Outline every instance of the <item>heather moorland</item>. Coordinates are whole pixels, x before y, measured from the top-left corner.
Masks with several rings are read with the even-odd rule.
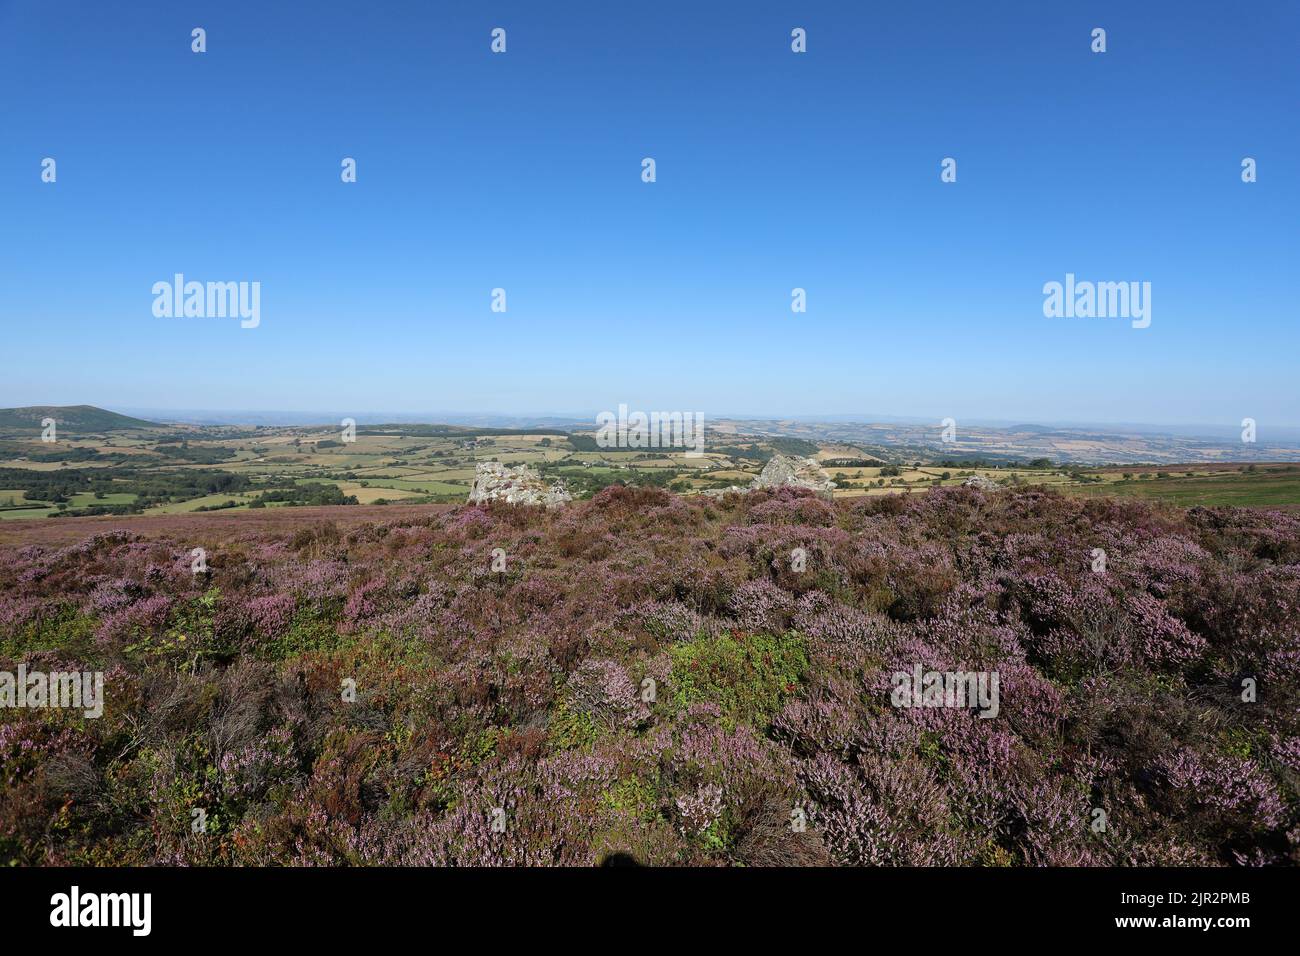
[[[0,862],[7,864],[594,865],[621,854],[643,864],[1048,865],[1282,864],[1300,862],[1300,515],[1253,509],[1180,509],[1147,500],[1068,497],[1052,490],[953,488],[829,501],[793,488],[709,497],[614,486],[558,510],[500,505],[397,510],[368,522],[333,523],[325,508],[293,526],[259,526],[215,515],[170,526],[102,523],[78,539],[0,544],[0,670],[103,671],[104,716],[52,710],[0,709]],[[1001,702],[995,717],[960,707],[897,707],[892,676],[916,669],[996,672]],[[206,550],[206,569],[194,571],[193,548]]]

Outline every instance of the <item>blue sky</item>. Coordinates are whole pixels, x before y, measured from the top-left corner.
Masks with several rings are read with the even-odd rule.
[[[930,3],[334,3],[48,3],[0,0],[0,318],[5,346],[0,405],[94,403],[105,407],[586,413],[618,407],[771,415],[849,414],[1051,421],[1300,424],[1296,369],[1300,235],[1299,4],[958,2]],[[154,317],[151,286],[179,271],[189,279],[261,282],[261,324]],[[1044,318],[1042,285],[1070,272],[1082,279],[1152,283],[1152,326],[1137,330],[1125,319]],[[358,183],[339,182],[342,157],[358,160]],[[958,182],[939,182],[942,158],[958,159]],[[807,28],[808,53],[789,51],[794,26]],[[489,32],[506,28],[508,53],[492,55]],[[807,289],[808,312],[790,312],[790,289]],[[508,313],[489,311],[492,288],[507,289]],[[1240,161],[1257,159],[1259,182],[1241,183]],[[191,53],[190,30],[207,29],[208,52]],[[56,158],[58,182],[40,182],[40,161]],[[1107,29],[1107,53],[1090,52],[1090,31]],[[656,158],[658,182],[640,182],[644,156]]]

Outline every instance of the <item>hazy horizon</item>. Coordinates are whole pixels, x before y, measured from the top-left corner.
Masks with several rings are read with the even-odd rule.
[[[344,418],[351,418],[361,425],[392,423],[452,424],[507,427],[596,427],[596,416],[606,409],[587,411],[501,411],[437,409],[408,411],[361,409],[231,409],[109,405],[93,402],[46,403],[28,402],[14,407],[62,407],[88,405],[125,415],[166,423],[223,426],[229,425],[310,426],[336,425]],[[1023,427],[1071,430],[1102,430],[1140,434],[1208,438],[1227,438],[1240,436],[1241,423],[1187,422],[1128,422],[1037,420],[1028,417],[1008,419],[976,417],[962,420],[964,426],[1000,429]],[[942,419],[937,416],[854,413],[790,415],[751,413],[715,412],[703,411],[707,420],[756,423],[776,421],[835,424],[936,425]],[[1261,435],[1270,442],[1300,442],[1300,426],[1269,423]],[[643,412],[662,410],[648,405]]]

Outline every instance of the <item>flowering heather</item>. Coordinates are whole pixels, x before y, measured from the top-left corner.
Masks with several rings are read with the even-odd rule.
[[[589,658],[581,663],[571,677],[569,685],[579,706],[591,714],[603,724],[612,728],[637,726],[649,718],[650,711],[639,695],[639,690],[628,677],[623,667],[614,661]]]
[[[250,625],[261,638],[275,638],[287,629],[292,619],[295,608],[294,596],[287,594],[274,594],[255,598],[245,604],[244,610]]]
[[[325,865],[594,865],[617,853],[651,865],[1271,865],[1300,863],[1300,518],[1272,511],[1173,508],[1131,500],[1065,498],[1046,490],[938,488],[923,494],[830,502],[793,490],[686,499],[655,489],[612,488],[556,511],[493,504],[405,513],[398,521],[336,525],[319,516],[253,533],[214,514],[198,526],[151,519],[147,534],[112,528],[63,547],[0,547],[0,670],[103,670],[106,702],[101,719],[53,709],[0,708],[0,864]],[[1000,706],[992,719],[964,706],[899,708],[890,702],[894,675],[922,671],[998,673]],[[192,548],[207,551],[207,571],[192,572]]]
[[[676,805],[680,818],[680,829],[684,835],[697,837],[706,834],[720,819],[723,806],[723,792],[720,787],[710,784],[704,784],[695,793],[679,796],[676,800]]]

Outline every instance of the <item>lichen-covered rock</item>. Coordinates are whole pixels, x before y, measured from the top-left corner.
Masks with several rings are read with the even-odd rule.
[[[982,490],[997,490],[1000,486],[994,481],[981,475],[973,475],[962,481],[962,487],[973,487]]]
[[[776,454],[767,463],[751,485],[753,489],[772,488],[787,486],[812,490],[829,499],[835,487],[834,481],[818,463],[808,458]]]
[[[549,487],[534,470],[523,464],[512,468],[496,461],[478,462],[474,485],[469,496],[469,503],[474,504],[497,500],[512,504],[542,505],[548,507],[556,507],[573,500],[561,481]]]

